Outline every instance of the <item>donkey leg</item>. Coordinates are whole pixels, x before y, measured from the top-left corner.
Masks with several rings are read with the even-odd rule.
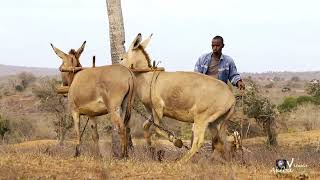
[[[228,175],[231,178],[229,179],[234,179],[234,175],[235,176],[232,164],[233,164],[232,160],[232,156],[234,152],[232,150],[232,143],[228,141],[227,129],[227,125],[228,115],[221,124],[218,125],[218,132],[219,140],[222,141],[223,145],[223,148],[219,148],[223,150],[220,150],[220,151],[223,156],[222,162],[226,164],[227,165],[229,170]],[[232,114],[233,112],[231,111],[227,114]]]
[[[150,128],[152,124],[149,120],[146,120],[143,124],[144,138],[147,144],[148,154],[149,152],[151,156],[155,161],[156,157],[155,154],[156,150],[155,147],[152,146],[151,135]]]
[[[181,148],[183,146],[183,142],[179,139],[177,139],[173,136],[162,130],[156,127],[155,129],[157,134],[167,139],[169,139],[170,142],[174,142],[172,143],[177,147]],[[154,123],[158,125],[161,125],[161,121],[163,116],[163,111],[159,109],[157,111],[153,109],[152,110],[153,117],[154,119]]]
[[[153,124],[148,120],[146,120],[143,124],[144,137],[146,142],[147,142],[148,147],[151,147],[151,139],[150,126]]]
[[[217,144],[219,141],[218,131],[217,127],[217,123],[215,123],[216,121],[209,123],[208,128],[210,130],[211,136],[212,146],[212,150],[213,152],[216,148]]]
[[[131,130],[129,126],[126,127],[127,142],[128,148],[133,152],[134,152],[134,148],[131,134]],[[126,111],[128,103],[128,97],[126,97],[123,102],[121,106],[121,119],[124,120],[125,118]]]
[[[163,116],[162,111],[158,114],[153,108],[152,111],[154,122],[155,124],[159,125],[161,124],[162,116]],[[155,129],[157,134],[166,138],[169,138],[167,133],[166,133],[160,129],[156,127]]]
[[[231,167],[232,161],[232,155],[234,152],[232,151],[233,145],[234,142],[230,142],[227,134],[227,123],[228,121],[231,117],[234,112],[234,105],[232,105],[228,111],[223,114],[220,118],[221,121],[217,121],[218,123],[217,128],[218,130],[219,144],[222,144],[223,146],[218,148],[218,151],[220,151],[220,153],[224,155],[224,159],[229,163]]]
[[[207,126],[208,123],[207,122],[203,122],[199,121],[201,122],[195,122],[193,126],[193,143],[191,149],[178,161],[183,162],[185,162],[189,160],[198,150],[202,145],[204,141],[205,130]]]
[[[74,111],[72,111],[72,116],[74,121],[74,125],[77,136],[77,142],[76,146],[75,153],[74,157],[78,157],[80,154],[80,146],[81,142],[80,127],[80,114],[78,112]]]
[[[180,149],[182,146],[182,141],[179,139],[174,139],[174,137],[166,132],[162,130],[157,127],[156,126],[155,130],[157,134],[169,140],[169,141],[174,143],[174,145],[179,147]],[[161,122],[163,115],[163,114],[162,110],[156,111],[153,109],[152,111],[153,115],[154,123],[158,125],[159,125],[163,124]],[[178,145],[175,144],[177,143]],[[158,112],[160,113],[157,113]]]
[[[92,132],[92,138],[94,143],[95,153],[96,156],[101,157],[99,146],[99,135],[97,129],[97,125],[96,118],[94,117],[90,117],[91,126]]]
[[[212,151],[216,150],[215,149],[215,145],[218,141],[218,135],[217,124],[216,122],[218,121],[212,121],[214,122],[210,122],[208,125],[208,127],[210,131],[212,138],[211,137],[212,145]],[[191,147],[193,143],[193,138],[194,136],[192,131],[191,140]]]
[[[226,121],[225,121],[221,123],[219,128],[218,129],[219,138],[222,142],[223,144],[223,148],[219,148],[221,149],[220,151],[223,155],[224,159],[228,162],[230,162],[232,157],[233,152],[232,150],[232,146],[233,146],[231,142],[229,142],[227,136],[228,138],[227,131],[227,126]]]
[[[114,124],[118,126],[119,130],[120,139],[121,149],[121,158],[126,157],[128,156],[127,149],[127,143],[126,132],[126,128],[123,121],[120,116],[120,112],[119,111],[115,111],[111,113],[111,119]]]
[[[154,121],[155,124],[160,125],[161,123],[162,115],[161,111],[159,116],[156,111],[153,108],[152,110],[152,115],[153,115],[152,117]],[[158,135],[164,137],[164,138],[168,138],[168,134],[163,131],[160,129],[156,127],[155,126],[155,130]],[[148,130],[149,132],[149,129],[152,124],[152,123],[147,120],[148,121],[145,121],[143,125],[145,130]],[[151,143],[151,140],[150,141]]]
[[[211,138],[212,144],[212,148],[213,152],[212,155],[213,159],[214,159],[222,163],[225,163],[225,161],[222,157],[224,152],[224,144],[219,135],[219,132],[216,123],[209,123],[208,129],[209,129],[212,136],[212,140]]]

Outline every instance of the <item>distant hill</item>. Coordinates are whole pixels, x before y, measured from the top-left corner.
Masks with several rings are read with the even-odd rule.
[[[249,77],[249,76],[253,79],[273,79],[276,77],[277,77],[283,80],[289,80],[293,77],[299,77],[300,80],[305,80],[310,81],[308,80],[316,79],[320,80],[320,71],[314,71],[296,72],[291,72],[285,71],[283,72],[272,72],[254,73],[239,73],[244,77]]]
[[[30,67],[20,66],[4,65],[0,64],[0,76],[16,75],[17,74],[23,72],[30,72],[37,76],[49,76],[58,75],[59,71],[58,72],[58,68],[46,68]]]
[[[289,80],[293,77],[296,76],[300,78],[302,80],[307,80],[316,79],[320,80],[320,71],[311,71],[307,72],[272,72],[256,73],[252,73],[240,72],[241,76],[245,78],[250,76],[254,79],[273,79],[274,77],[278,77],[283,80]],[[0,64],[0,77],[3,76],[14,75],[23,72],[30,72],[37,76],[48,76],[59,75],[59,73],[58,68],[48,68],[30,67],[20,66],[4,65]]]

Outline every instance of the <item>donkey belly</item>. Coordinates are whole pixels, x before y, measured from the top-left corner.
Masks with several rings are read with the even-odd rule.
[[[167,117],[169,117],[180,121],[185,122],[193,123],[194,121],[194,117],[192,112],[190,111],[192,110],[183,110],[171,109],[165,108],[163,113],[164,113],[163,115]]]
[[[101,98],[99,98],[94,101],[92,101],[83,105],[79,107],[79,110],[80,114],[92,116],[98,116],[103,115],[108,113],[108,109],[105,104]]]

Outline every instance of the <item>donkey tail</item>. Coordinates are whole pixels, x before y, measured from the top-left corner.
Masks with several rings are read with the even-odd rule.
[[[129,71],[131,75],[131,77],[129,79],[129,84],[128,97],[126,109],[124,120],[124,124],[127,125],[130,120],[131,116],[132,106],[134,102],[134,92],[135,86],[134,88],[135,84],[135,77],[132,71],[130,69]]]

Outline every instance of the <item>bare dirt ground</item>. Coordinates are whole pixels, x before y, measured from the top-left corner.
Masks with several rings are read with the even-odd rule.
[[[278,178],[287,179],[295,179],[298,177],[307,177],[310,179],[320,179],[320,130],[295,133],[279,134],[279,147],[275,149],[271,150],[264,146],[264,137],[253,138],[244,140],[244,146],[253,152],[244,154],[245,163],[241,162],[240,154],[235,158],[232,167],[232,171],[226,166],[212,159],[211,156],[210,144],[206,143],[202,148],[189,163],[182,164],[175,161],[187,150],[183,149],[178,149],[171,145],[167,141],[159,140],[155,143],[158,150],[161,149],[165,151],[163,161],[153,160],[147,151],[142,140],[135,140],[135,153],[131,153],[129,160],[120,160],[112,159],[110,153],[110,143],[107,141],[101,141],[100,146],[103,157],[102,159],[94,158],[91,142],[85,142],[82,147],[82,155],[78,158],[73,158],[74,143],[71,141],[66,142],[63,147],[57,146],[55,140],[50,140],[28,141],[20,144],[0,145],[0,179],[74,179],[78,178],[83,179],[228,179],[233,175],[237,179],[274,179]],[[286,159],[290,161],[294,158],[292,173],[284,174],[275,174],[272,170],[275,165],[275,159]]]

